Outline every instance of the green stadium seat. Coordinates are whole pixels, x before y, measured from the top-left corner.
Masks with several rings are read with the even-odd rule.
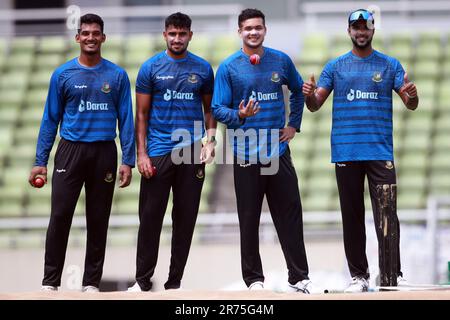
[[[19,52],[23,53],[24,52],[34,52],[36,45],[37,41],[36,37],[29,36],[31,37],[13,37],[11,40],[10,46],[11,54],[15,54]]]
[[[11,124],[15,124],[17,121],[19,117],[19,109],[18,107],[10,106],[1,106],[0,109],[0,127],[4,125]],[[3,130],[0,131],[1,133]]]
[[[439,105],[440,109],[443,109],[450,110],[450,89],[449,91],[450,85],[450,77],[446,80],[445,80],[437,85],[438,89]]]
[[[435,90],[437,89],[436,85],[436,81],[431,79],[421,79],[415,76],[415,80],[413,80],[417,88],[420,98],[425,97],[434,98],[435,100],[437,91]]]
[[[319,33],[308,35],[303,39],[303,42],[298,61],[302,64],[304,63],[309,64],[324,64],[328,58],[328,40],[325,34]]]
[[[163,34],[156,34],[152,36],[151,42],[154,49],[155,53],[158,53],[163,51],[167,49],[167,45],[165,40],[162,35]]]
[[[307,179],[303,184],[303,188],[308,191],[308,194],[317,192],[318,193],[331,193],[337,188],[335,175],[330,174],[326,171],[327,172],[318,172]]]
[[[400,44],[391,44],[389,50],[387,50],[387,54],[399,60],[407,71],[407,73],[409,69],[405,68],[404,64],[410,62],[413,56],[413,53],[411,49],[411,45],[407,44],[402,44],[398,43]]]
[[[114,49],[116,48],[104,49],[102,47],[102,57],[118,65],[123,66],[122,55],[123,57],[122,51],[120,50]]]
[[[430,32],[423,32],[418,35],[418,40],[416,46],[416,60],[438,60],[441,58],[442,50],[441,32],[434,32],[428,31]]]
[[[447,107],[446,110],[441,110],[443,111],[439,112],[437,119],[436,118],[435,123],[434,127],[437,133],[438,132],[447,132],[447,134],[450,130],[450,104],[448,109]]]
[[[210,58],[210,62],[213,64],[219,65],[222,61],[235,52],[240,48],[240,42],[238,36],[234,34],[221,34],[216,37],[215,40],[214,50],[212,50]]]
[[[40,70],[40,71],[32,73],[30,77],[30,83],[32,88],[44,88],[48,89],[49,84],[52,73],[52,71],[48,70]]]
[[[22,168],[26,168],[31,169],[35,158],[36,147],[36,143],[27,143],[29,144],[15,145],[13,151],[15,152],[11,152],[8,157],[9,159],[10,166],[8,169]],[[28,175],[26,175],[26,180],[28,179]]]
[[[311,175],[320,174],[327,174],[334,175],[334,164],[331,163],[331,157],[330,152],[331,151],[328,150],[324,151],[315,152],[310,160],[310,165],[309,172]]]
[[[126,41],[126,46],[125,50],[129,52],[138,51],[142,51],[152,53],[150,54],[154,53],[154,45],[152,36],[151,36],[147,34],[134,34],[132,35],[128,35]]]
[[[19,145],[30,145],[35,146],[37,141],[37,139],[39,132],[40,127],[38,126],[24,126],[26,127],[17,128],[14,133],[14,138],[15,142]],[[33,157],[34,155],[34,150],[33,152]]]
[[[211,52],[210,47],[211,41],[209,36],[207,34],[203,34],[195,33],[189,45],[189,51],[209,61]]]
[[[433,138],[433,146],[434,150],[450,150],[450,146],[449,131],[438,131],[434,137]],[[450,130],[450,124],[447,124],[447,130]]]
[[[21,113],[20,116],[20,122],[23,126],[30,127],[39,128],[43,115],[44,108],[43,106],[40,108],[30,108],[26,109],[26,111]]]
[[[62,36],[43,36],[38,43],[37,50],[42,53],[57,53],[61,54],[65,52],[67,48],[67,38]]]
[[[319,192],[315,192],[313,193],[308,193],[306,197],[303,197],[302,202],[302,206],[304,211],[324,211],[329,210],[330,205],[332,197],[332,193]]]
[[[324,154],[330,153],[331,145],[330,139],[330,135],[324,134],[320,135],[317,135],[314,140],[313,149],[313,153],[316,154],[314,155],[319,154],[321,158]]]
[[[446,171],[434,171],[431,173],[430,180],[429,188],[430,190],[430,194],[436,195],[440,195],[444,194],[446,195],[450,194],[450,172]]]
[[[44,107],[47,97],[48,92],[48,88],[42,87],[38,87],[40,88],[35,88],[28,91],[26,97],[26,105],[30,108],[38,108],[42,109]]]
[[[151,51],[146,49],[147,50],[134,50],[136,51],[128,50],[125,54],[124,61],[124,65],[126,69],[131,68],[138,68],[148,59],[152,56],[152,52]]]
[[[443,150],[439,149],[435,149],[435,150],[431,157],[431,161],[430,166],[432,171],[436,171],[440,170],[442,171],[446,171],[446,170],[450,172],[450,149],[445,149]]]
[[[28,72],[22,70],[20,71],[15,70],[17,71],[13,71],[7,72],[2,74],[2,76],[0,80],[0,88],[10,90],[17,91],[26,89],[26,88],[28,84]]]
[[[296,67],[302,78],[305,82],[309,80],[311,74],[314,74],[316,81],[319,79],[321,73],[324,66],[323,64],[297,64]],[[306,104],[305,106],[305,111],[306,109]]]
[[[400,209],[413,209],[424,208],[426,203],[425,195],[423,189],[421,190],[412,190],[404,192],[400,192],[398,195],[397,200],[397,208]]]
[[[35,63],[37,71],[42,70],[46,70],[51,73],[56,68],[64,63],[64,57],[62,54],[54,53],[46,53],[44,54],[38,54],[35,59]]]
[[[413,112],[408,112],[405,121],[404,129],[406,130],[407,134],[410,132],[423,132],[427,133],[430,132],[433,126],[433,121],[434,121],[432,112],[425,110],[419,109]]]
[[[24,198],[24,190],[22,187],[15,185],[4,184],[0,186],[0,217],[17,217],[21,216],[23,212],[22,207],[23,202]]]
[[[26,216],[31,217],[50,217],[51,211],[51,201],[50,192],[51,188],[47,185],[40,189],[33,188],[32,193],[38,193],[45,192],[46,197],[31,197],[25,208]]]
[[[7,109],[14,108],[19,109],[25,98],[26,92],[24,88],[18,87],[20,88],[6,88],[0,89],[0,108],[9,108]]]
[[[427,184],[427,176],[424,167],[418,168],[410,167],[406,168],[403,162],[401,167],[397,167],[399,170],[397,185],[401,193],[406,192],[412,190],[419,191],[423,192]]]
[[[34,61],[34,54],[31,52],[19,52],[15,54],[10,54],[7,58],[5,62],[6,69],[11,71],[9,72],[14,72],[18,70],[29,70],[32,68]]]
[[[441,71],[441,65],[440,65],[438,60],[434,60],[428,59],[421,61],[417,61],[415,64],[413,72],[415,78],[418,79],[429,79],[434,81],[436,78],[437,80],[440,75]]]
[[[309,159],[309,155],[305,152],[296,152],[292,151],[291,154],[292,161],[296,170],[297,175],[300,180],[302,180],[304,176],[305,175],[306,175],[309,169],[309,163],[310,163]],[[302,183],[299,184],[302,185]]]
[[[397,161],[397,167],[400,171],[400,172],[412,170],[423,173],[429,164],[429,157],[427,153],[419,153],[413,150],[406,150]]]
[[[425,152],[428,150],[429,146],[429,140],[430,136],[429,133],[415,132],[409,132],[411,133],[404,137],[401,147],[404,149],[402,150],[407,150],[419,152]]]

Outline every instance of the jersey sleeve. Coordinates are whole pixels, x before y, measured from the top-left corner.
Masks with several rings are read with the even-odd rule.
[[[60,87],[59,80],[60,72],[55,71],[51,76],[48,93],[45,105],[37,142],[35,166],[47,166],[48,160],[57,132],[58,126],[62,118],[64,107],[62,90]]]
[[[302,92],[303,81],[295,66],[290,58],[286,55],[287,67],[287,72],[288,88],[291,92],[290,97],[290,110],[288,126],[295,128],[298,133],[300,130],[303,112],[304,106],[304,96]]]
[[[334,87],[334,81],[333,77],[334,69],[334,62],[330,60],[325,66],[320,76],[319,80],[317,84],[317,87],[321,87],[327,89],[328,91],[332,91]]]
[[[218,70],[216,76],[214,87],[214,92],[212,102],[212,109],[213,117],[218,121],[227,125],[240,126],[243,122],[239,117],[239,110],[233,109],[233,102],[231,81],[229,75],[226,65],[221,65]]]
[[[400,89],[404,84],[404,76],[405,72],[400,62],[396,59],[395,58],[393,62],[393,66],[395,73],[394,86],[394,90],[398,92]]]
[[[122,74],[120,93],[120,97],[118,114],[118,118],[119,136],[122,152],[122,164],[125,164],[131,167],[135,167],[135,139],[133,118],[133,114],[131,94],[130,84],[129,79],[127,74],[124,70]]]
[[[152,92],[151,70],[150,64],[148,63],[144,63],[140,68],[136,81],[136,92],[138,93],[147,94],[151,94]]]
[[[203,84],[201,89],[201,93],[204,94],[212,94],[214,89],[214,73],[212,68],[209,64],[208,66],[208,71],[206,80]]]

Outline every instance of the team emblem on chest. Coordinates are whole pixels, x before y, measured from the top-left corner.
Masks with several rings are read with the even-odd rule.
[[[102,86],[101,91],[105,93],[109,93],[111,90],[110,84],[108,82],[104,82]]]
[[[378,82],[377,83],[382,81],[382,79],[381,72],[374,72],[372,79],[374,82]]]
[[[189,74],[188,78],[188,82],[189,82],[194,84],[198,82],[198,78],[196,74]]]
[[[276,83],[280,81],[279,73],[277,72],[272,72],[271,81]]]

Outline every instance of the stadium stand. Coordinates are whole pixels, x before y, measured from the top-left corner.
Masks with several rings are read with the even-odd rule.
[[[398,58],[407,70],[411,80],[416,82],[420,96],[420,103],[418,112],[408,111],[398,98],[394,98],[394,144],[398,173],[399,189],[398,208],[425,208],[428,195],[450,194],[450,55],[449,34],[432,32],[403,32],[387,35],[377,34],[374,47]],[[32,189],[26,182],[34,160],[35,146],[50,76],[55,67],[78,54],[79,47],[72,40],[62,36],[0,38],[0,217],[49,217],[50,188]],[[298,173],[304,209],[308,211],[339,210],[339,205],[333,167],[330,160],[331,97],[319,113],[311,113],[305,108],[302,131],[291,143],[292,156]],[[127,70],[134,90],[135,81],[140,64],[165,46],[160,35],[138,35],[109,36],[103,50],[104,57],[120,64]],[[349,50],[349,41],[346,35],[336,35],[312,34],[304,39],[302,54],[293,58],[304,80],[313,71],[318,79],[321,70],[327,60]],[[218,47],[211,51],[209,37],[205,34],[198,34],[191,43],[191,50],[211,62],[215,69],[222,60],[240,46],[236,35],[224,34],[214,40]],[[135,169],[134,179],[130,187],[122,190],[116,189],[112,215],[137,215],[139,177]],[[211,213],[211,191],[219,181],[213,181],[217,165],[209,165],[200,210],[201,214]],[[112,242],[134,241],[135,237],[130,233]],[[76,214],[83,215],[83,193]],[[54,147],[49,164],[50,180],[54,151]],[[366,192],[367,208],[371,206]],[[3,237],[2,241],[8,243],[8,238]]]

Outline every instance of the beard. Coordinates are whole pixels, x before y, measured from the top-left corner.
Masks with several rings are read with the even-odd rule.
[[[173,50],[171,47],[172,46],[168,46],[167,48],[169,52],[170,51],[173,55],[180,56],[182,55],[187,51],[187,47],[185,47],[177,51]]]
[[[359,49],[365,49],[369,47],[370,45],[371,47],[372,39],[373,38],[369,38],[366,43],[362,45],[360,44],[358,44],[357,40],[352,37],[351,36],[351,40],[353,44],[353,45]]]

